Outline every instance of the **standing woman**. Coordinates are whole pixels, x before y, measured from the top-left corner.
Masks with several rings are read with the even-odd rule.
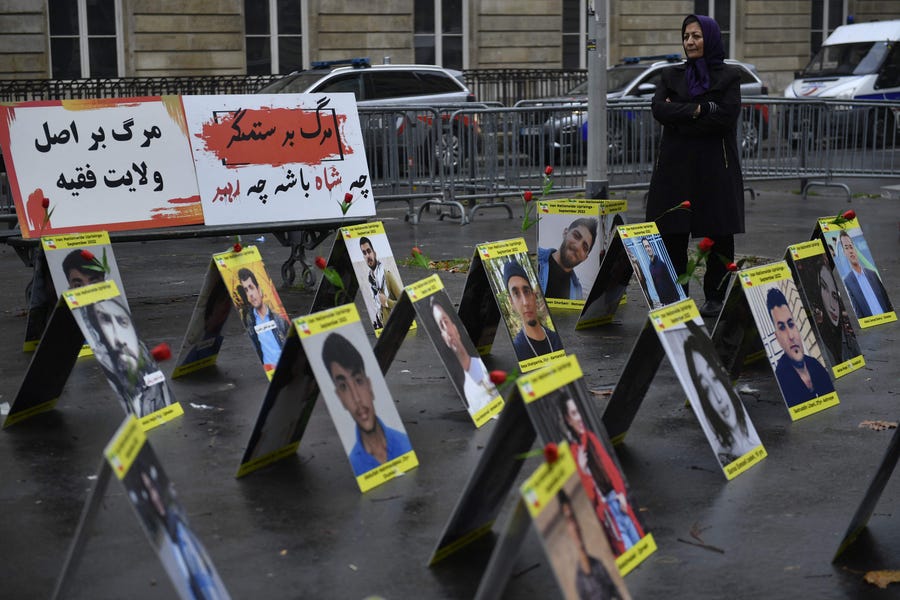
[[[702,316],[716,316],[721,309],[725,293],[726,264],[734,261],[734,233],[744,233],[743,185],[737,143],[737,125],[741,112],[740,73],[724,62],[725,53],[719,27],[714,19],[700,15],[689,15],[682,24],[682,39],[687,62],[664,69],[652,103],[653,117],[663,125],[663,133],[647,201],[647,221],[656,221],[677,274],[687,271],[687,251],[690,237],[710,237],[714,242],[704,278],[705,301],[700,310]],[[668,210],[676,207],[686,200],[690,202],[691,210]]]

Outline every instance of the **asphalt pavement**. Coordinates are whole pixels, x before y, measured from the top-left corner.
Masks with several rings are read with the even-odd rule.
[[[231,317],[217,366],[170,382],[186,414],[148,433],[148,438],[174,485],[190,520],[234,598],[471,598],[515,498],[511,495],[491,534],[431,569],[425,565],[463,487],[492,432],[494,422],[476,430],[460,403],[424,331],[407,337],[387,374],[387,382],[421,464],[415,471],[361,495],[323,402],[318,402],[296,455],[239,480],[234,477],[268,384],[237,318]],[[618,457],[659,549],[624,579],[634,598],[896,598],[899,583],[883,590],[863,580],[866,571],[900,568],[900,473],[890,480],[861,539],[837,565],[830,560],[895,430],[862,427],[861,422],[898,420],[899,322],[857,331],[867,366],[836,381],[840,405],[792,423],[769,367],[748,369],[737,384],[769,457],[732,481],[725,480],[667,360],[659,369]],[[0,431],[0,578],[3,597],[29,599],[50,596],[106,445],[124,416],[95,359],[79,359],[54,410]],[[898,248],[898,199],[884,189],[898,180],[853,179],[850,204],[841,190],[818,187],[804,200],[797,181],[754,182],[755,198],[747,203],[747,234],[737,237],[737,253],[763,262],[781,260],[788,245],[808,240],[817,218],[854,208],[893,304],[900,302],[900,254]],[[163,341],[178,349],[212,254],[230,248],[232,240],[223,238],[116,244],[114,249],[138,332],[151,347]],[[68,598],[171,598],[174,591],[144,535],[121,487],[114,481],[107,490],[68,593]],[[378,208],[396,258],[417,246],[432,259],[470,258],[477,243],[520,237],[521,206],[510,220],[503,210],[482,211],[466,226],[426,211],[417,226],[404,221],[401,207]],[[575,314],[553,314],[568,353],[576,354],[602,411],[648,312],[635,282],[612,325],[575,331]],[[0,245],[2,327],[0,404],[12,402],[31,357],[22,351],[29,272],[11,249]],[[526,536],[504,598],[551,598],[559,595],[537,537]],[[292,318],[308,313],[315,291],[297,286],[279,290]],[[516,365],[511,343],[502,329],[486,362],[490,368],[510,370]],[[268,234],[257,244],[275,280],[289,251]],[[643,221],[643,192],[614,193],[629,202],[628,223]],[[460,299],[467,274],[440,271],[452,300]],[[399,274],[407,284],[431,274],[420,267],[401,265]],[[525,463],[520,479],[537,468],[538,457]],[[313,254],[328,255],[330,237]],[[697,284],[691,294],[702,303]]]

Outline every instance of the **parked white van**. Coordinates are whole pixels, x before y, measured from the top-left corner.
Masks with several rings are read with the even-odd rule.
[[[900,100],[900,24],[900,20],[843,25],[837,28],[826,39],[819,51],[786,89],[784,95],[789,98],[825,98],[871,100]]]

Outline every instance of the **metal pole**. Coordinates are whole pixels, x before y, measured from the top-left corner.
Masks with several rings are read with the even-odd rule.
[[[608,177],[607,106],[606,102],[607,86],[606,76],[607,60],[607,33],[606,0],[589,0],[588,15],[588,110],[587,169],[585,196],[590,199],[604,199],[608,197],[609,182]]]

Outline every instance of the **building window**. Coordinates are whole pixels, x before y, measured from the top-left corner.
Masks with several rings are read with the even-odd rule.
[[[121,0],[48,0],[51,78],[62,79],[115,77],[124,75],[124,67],[121,28]]]
[[[251,75],[261,75],[289,73],[303,68],[303,30],[308,8],[307,0],[244,0],[245,37],[247,73]]]
[[[469,63],[465,43],[466,21],[468,14],[468,3],[463,0],[415,0],[414,11],[414,61],[420,64],[434,64],[455,69],[463,69]]]
[[[720,28],[723,44],[727,57],[734,56],[734,48],[732,47],[733,13],[733,0],[695,0],[694,5],[694,14],[710,16],[715,19]]]
[[[846,5],[845,0],[813,0],[811,8],[810,38],[811,56],[815,55],[821,47],[826,37],[845,21]]]
[[[562,5],[562,69],[586,69],[586,51],[584,43],[586,35],[586,27],[585,18],[587,10],[583,0],[563,0]]]

